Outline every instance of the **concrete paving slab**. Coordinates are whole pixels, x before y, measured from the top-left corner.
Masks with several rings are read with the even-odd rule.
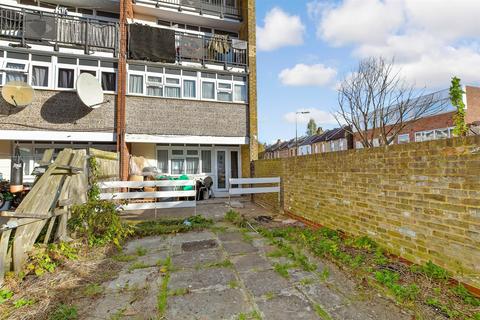
[[[207,264],[211,264],[223,261],[225,258],[222,251],[217,249],[211,250],[205,250],[194,252],[190,252],[178,254],[172,257],[172,263],[174,268],[197,268]]]
[[[251,253],[258,252],[258,248],[256,248],[251,244],[244,241],[233,241],[229,242],[223,242],[223,246],[226,252],[230,255],[235,255]]]
[[[130,272],[126,271],[119,274],[117,278],[111,281],[106,283],[105,288],[106,292],[113,292],[128,291],[128,290],[144,288],[148,287],[149,283],[155,280],[158,276],[158,268],[154,267],[150,267],[152,268],[137,269]]]
[[[170,277],[169,286],[168,286],[170,290],[179,289],[200,290],[224,290],[229,288],[230,284],[234,281],[236,282],[236,276],[232,269],[228,268],[206,268],[208,269],[194,270],[186,270],[172,273]]]
[[[247,302],[242,292],[238,289],[229,289],[222,291],[211,291],[191,293],[181,296],[175,296],[168,299],[168,307],[166,317],[169,320],[183,320],[187,319],[191,320],[195,319],[202,320],[216,320],[235,319],[238,314],[243,313],[248,313],[252,311],[252,307]]]
[[[97,320],[110,319],[116,316],[120,316],[125,310],[127,310],[130,304],[130,296],[126,294],[118,293],[107,294],[98,300],[93,304],[86,310],[85,314],[80,314],[79,319],[93,320]]]
[[[208,231],[203,231],[201,232],[193,232],[178,234],[171,238],[171,244],[173,245],[177,244],[181,244],[185,242],[199,241],[212,239],[216,239],[216,235],[212,232]]]
[[[259,297],[265,294],[270,293],[277,293],[290,286],[289,282],[273,270],[264,270],[266,271],[253,272],[249,272],[242,274],[242,278],[244,282],[246,287],[255,297]]]
[[[157,236],[159,237],[148,237],[129,241],[125,246],[123,252],[126,254],[134,254],[137,252],[137,248],[143,248],[147,250],[147,252],[159,251],[168,250],[170,245],[167,237]]]
[[[237,271],[242,272],[253,271],[260,271],[269,269],[273,268],[270,262],[265,258],[261,256],[256,253],[246,254],[247,255],[236,256],[232,257],[231,260],[235,267]]]
[[[151,253],[144,255],[146,256],[141,256],[137,258],[137,262],[142,263],[148,266],[157,266],[158,262],[163,261],[167,260],[166,259],[169,255],[168,251],[159,251]]]
[[[242,233],[240,232],[235,231],[233,232],[227,232],[219,234],[218,237],[222,242],[235,241],[244,241],[244,237]]]
[[[311,304],[295,295],[285,296],[287,295],[277,295],[270,298],[257,301],[258,307],[263,314],[263,320],[291,320],[293,319],[298,320],[318,320],[319,318],[313,309]]]

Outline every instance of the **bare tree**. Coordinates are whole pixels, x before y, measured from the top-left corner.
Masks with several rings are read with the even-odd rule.
[[[351,128],[351,132],[360,140],[364,147],[374,147],[374,139],[378,138],[379,145],[389,145],[405,127],[425,116],[436,114],[444,109],[448,102],[448,97],[441,92],[425,95],[423,90],[416,89],[414,85],[410,85],[400,76],[398,68],[395,68],[393,60],[388,62],[383,58],[368,58],[360,61],[357,69],[349,75],[341,82],[338,95],[339,109],[335,116],[339,124],[345,124]]]

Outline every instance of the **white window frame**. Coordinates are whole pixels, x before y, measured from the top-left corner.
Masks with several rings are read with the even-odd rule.
[[[197,77],[189,76],[182,76],[181,83],[181,97],[184,99],[198,100],[199,99],[198,76]],[[184,97],[184,81],[194,81],[195,83],[195,97]]]
[[[111,93],[113,94],[117,92],[118,74],[117,69],[113,68],[109,68],[101,67],[99,69],[98,76],[97,76],[101,86],[102,84],[102,74],[103,72],[110,73],[114,73],[115,75],[115,87],[114,91],[107,90],[103,90],[103,86],[102,89],[105,93]]]
[[[201,83],[201,99],[207,101],[217,101],[217,84],[215,79],[207,78],[202,78]],[[203,97],[203,83],[205,83],[205,82],[209,83],[213,83],[214,86],[213,91],[214,98],[212,99],[207,98]]]
[[[52,87],[51,82],[52,84],[53,72],[52,73],[53,68],[52,63],[35,61],[31,61],[31,65],[29,69],[28,79],[28,83],[34,88],[43,89],[48,89]],[[42,86],[34,86],[33,83],[33,68],[36,67],[47,67],[48,69],[48,84],[46,87]]]
[[[26,80],[28,84],[29,82],[29,67],[31,62],[30,59],[30,54],[28,60],[16,59],[8,58],[4,58],[3,61],[1,68],[2,68],[2,84],[6,84],[7,73],[20,73],[26,76]],[[23,69],[11,69],[7,68],[7,63],[21,64],[25,65]]]
[[[183,88],[182,77],[178,75],[165,74],[163,82],[164,84],[163,96],[164,98],[175,99],[181,99],[183,98],[183,94],[182,90]],[[179,96],[177,97],[172,97],[166,96],[166,88],[168,87],[175,88],[179,88]],[[178,84],[171,84],[167,83],[167,79],[173,79],[178,80]]]
[[[216,93],[217,101],[222,102],[233,102],[234,96],[233,88],[234,88],[233,82],[231,81],[217,80],[216,89],[217,87]],[[231,96],[231,100],[223,101],[225,100],[219,100],[218,97],[218,93],[229,93]],[[223,84],[225,84],[230,86],[230,89],[225,88],[221,88],[219,87]]]
[[[59,61],[55,58],[54,57],[55,63],[55,72],[54,87],[53,85],[54,90],[65,91],[71,91],[76,90],[76,81],[78,77],[79,73],[78,58],[77,60],[77,64],[60,64],[55,62]],[[60,69],[68,69],[73,70],[74,74],[73,84],[73,88],[66,88],[60,87],[58,86],[59,74]],[[87,68],[83,68],[86,66],[82,66],[82,68],[83,69],[89,69]]]
[[[146,72],[145,85],[145,95],[149,97],[164,97],[164,74],[162,73]],[[155,87],[160,88],[162,89],[162,93],[161,96],[148,95],[147,87]],[[160,78],[160,83],[148,81],[148,77],[153,77]]]
[[[234,81],[233,84],[233,102],[241,102],[246,103],[248,99],[248,88],[246,84],[247,83],[242,82],[238,82]],[[243,100],[237,99],[237,97],[235,93],[235,86],[243,86],[245,89],[245,98],[247,99]]]
[[[144,72],[132,70],[128,70],[127,85],[127,91],[129,95],[136,96],[145,96],[146,94],[146,73]],[[130,79],[130,75],[142,76],[143,82],[143,89],[142,93],[134,93],[130,92],[130,85],[129,87]]]

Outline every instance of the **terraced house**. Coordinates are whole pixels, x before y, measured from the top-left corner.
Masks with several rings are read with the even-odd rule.
[[[14,80],[27,82],[36,90],[32,104],[24,108],[13,107],[0,99],[0,171],[8,180],[12,153],[17,145],[25,161],[24,173],[27,180],[45,148],[83,147],[90,146],[107,150],[119,150],[121,157],[120,174],[125,180],[128,176],[129,155],[142,156],[162,173],[172,175],[208,175],[213,177],[215,190],[219,193],[228,189],[228,177],[249,176],[251,161],[257,158],[255,19],[254,0],[105,0],[97,1],[48,0],[5,0],[0,6],[0,86]],[[87,108],[79,99],[76,92],[76,79],[82,73],[91,73],[101,83],[106,101],[97,108]]]

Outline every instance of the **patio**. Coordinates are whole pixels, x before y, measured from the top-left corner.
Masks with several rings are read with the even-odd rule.
[[[116,278],[103,284],[104,294],[95,300],[86,297],[80,305],[79,314],[82,319],[155,319],[160,313],[164,319],[339,319],[345,320],[350,319],[411,319],[412,315],[402,311],[391,302],[378,296],[358,289],[353,281],[333,264],[311,258],[318,269],[308,272],[296,267],[289,268],[287,277],[278,269],[278,265],[288,263],[288,258],[269,255],[277,248],[256,232],[248,232],[221,220],[228,208],[223,199],[200,205],[197,212],[219,221],[209,230],[168,236],[150,237],[130,241],[125,245],[123,255],[136,256],[134,260],[124,263]],[[242,202],[243,207],[236,210],[250,216],[265,215],[267,211],[248,202]],[[157,212],[163,216],[180,215],[190,216],[191,212],[176,211],[171,208],[167,214],[164,209]],[[152,211],[136,214],[135,219],[151,217]]]

